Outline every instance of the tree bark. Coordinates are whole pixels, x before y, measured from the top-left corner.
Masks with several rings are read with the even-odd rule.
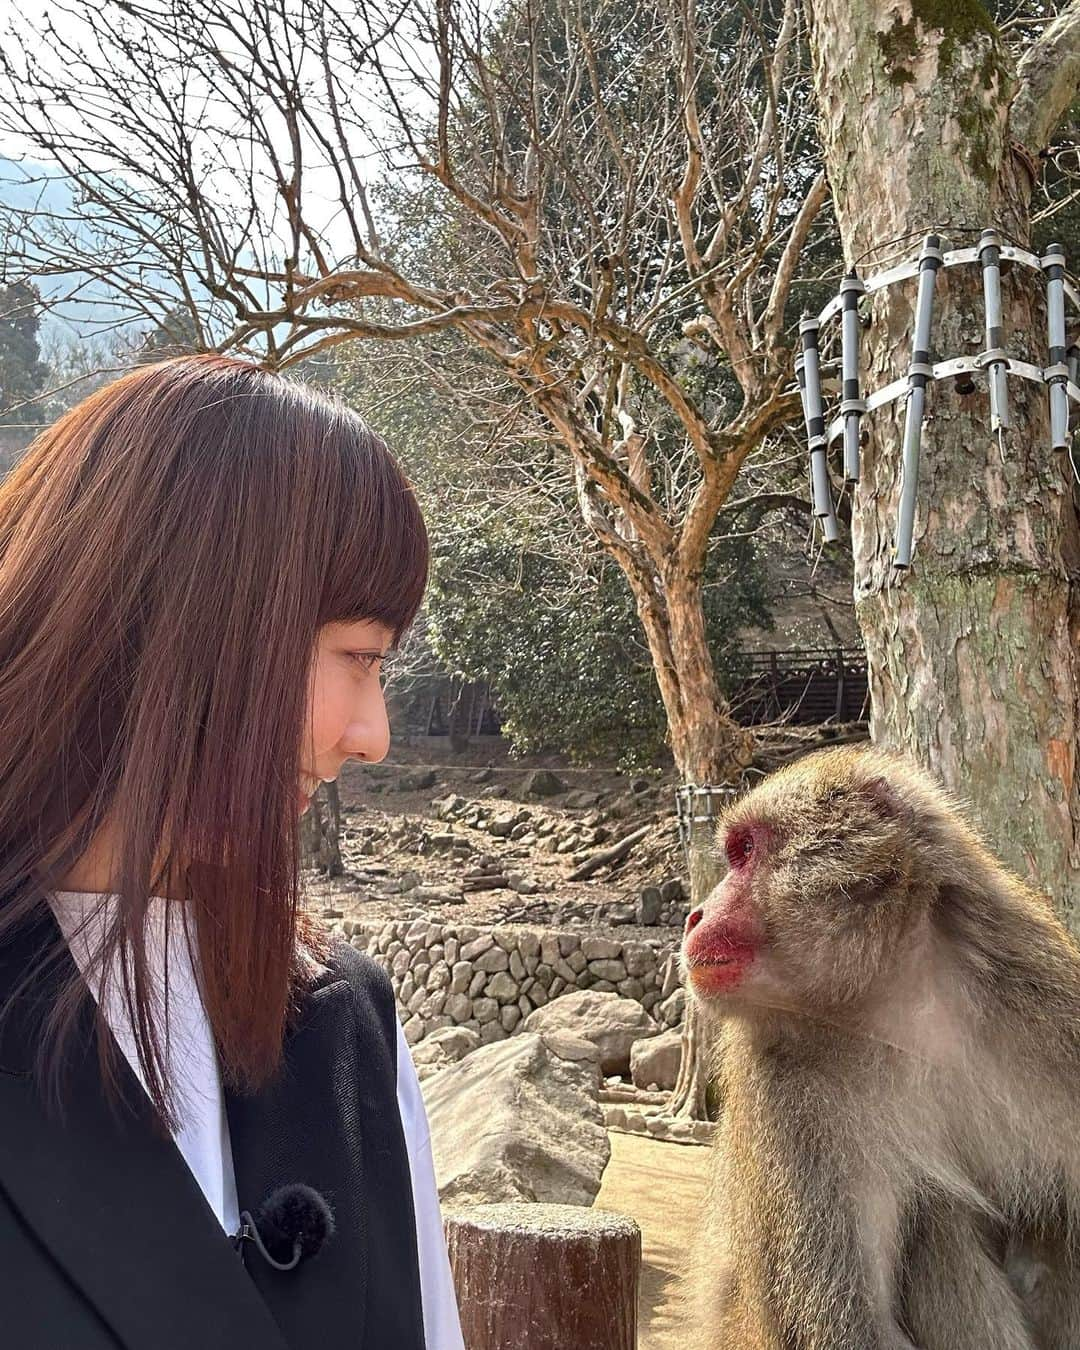
[[[448,722],[449,738],[452,753],[463,754],[470,745],[475,704],[476,686],[474,681],[454,678]]]
[[[707,1089],[708,1085],[708,1046],[702,1031],[701,1021],[692,998],[687,996],[681,1039],[681,1056],[679,1074],[665,1109],[667,1115],[698,1120],[708,1119]],[[719,883],[725,870],[715,846],[714,831],[710,823],[692,822],[690,826],[688,857],[692,909],[701,905],[710,891]]]
[[[324,869],[328,877],[341,876],[344,870],[340,850],[340,831],[341,811],[338,784],[335,780],[320,784],[301,820],[301,855],[303,865]]]
[[[714,661],[707,642],[700,579],[675,570],[665,578],[661,600],[654,589],[643,585],[634,568],[627,572],[650,650],[668,725],[668,739],[681,781],[695,784],[726,783],[736,779],[753,757],[753,734],[735,723],[717,682]]]
[[[1080,930],[1080,799],[1077,776],[1080,537],[1068,465],[1050,450],[1047,390],[1013,375],[1007,382],[1012,425],[999,440],[991,434],[985,380],[977,375],[975,393],[964,393],[950,381],[931,382],[928,394],[911,569],[900,573],[891,566],[899,492],[904,399],[870,414],[853,515],[854,595],[869,660],[872,740],[909,751],[966,800],[994,850],[1026,878],[1048,891],[1067,922]],[[977,0],[810,0],[812,52],[823,147],[846,257],[865,277],[917,252],[926,233],[939,233],[945,250],[978,243],[979,230],[994,226],[1010,241],[1029,248],[1036,157],[1076,88],[1080,28],[1075,5],[1049,27],[1017,68],[997,30]],[[910,280],[872,295],[860,359],[866,393],[905,373],[910,355],[916,281]],[[974,354],[986,345],[980,268],[975,265],[938,271],[930,360]],[[1009,354],[1041,366],[1047,363],[1045,284],[1038,272],[1005,264],[1002,269],[1004,340]]]

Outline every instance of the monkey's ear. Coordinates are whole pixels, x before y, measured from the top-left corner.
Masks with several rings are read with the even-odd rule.
[[[860,787],[860,795],[886,822],[909,823],[913,817],[913,810],[903,799],[892,782],[884,775],[877,775]]]

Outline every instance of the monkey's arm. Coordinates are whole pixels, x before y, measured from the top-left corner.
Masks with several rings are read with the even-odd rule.
[[[775,1060],[728,1098],[734,1107],[723,1136],[729,1183],[729,1245],[735,1268],[729,1311],[738,1327],[749,1323],[764,1345],[764,1327],[779,1350],[916,1350],[894,1316],[901,1204],[879,1159],[865,1115],[799,1072],[784,1074]],[[857,1138],[845,1133],[845,1125],[861,1115],[863,1133]],[[728,1336],[731,1350],[742,1343]]]
[[[902,1300],[904,1323],[922,1350],[1033,1350],[1036,1344],[1028,1311],[1007,1277],[1003,1252],[994,1251],[982,1221],[957,1202],[925,1195],[919,1202],[904,1265]],[[1049,1339],[1038,1344],[1059,1345]],[[1076,1343],[1061,1340],[1060,1347]]]

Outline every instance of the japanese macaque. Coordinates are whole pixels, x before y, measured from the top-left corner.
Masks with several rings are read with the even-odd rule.
[[[814,754],[774,774],[731,806],[718,825],[717,842],[729,859],[728,875],[688,919],[681,956],[687,987],[712,1040],[722,1106],[701,1238],[691,1273],[691,1344],[721,1350],[1080,1350],[1080,951],[1044,899],[999,865],[944,792],[911,763],[878,752],[841,749]]]

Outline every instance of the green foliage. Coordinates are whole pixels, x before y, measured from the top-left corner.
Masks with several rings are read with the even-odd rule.
[[[203,340],[190,310],[178,304],[151,330],[144,337],[142,343],[133,356],[133,364],[139,365],[161,361],[177,356],[197,352],[204,349]]]
[[[446,668],[466,678],[488,680],[493,686],[505,734],[519,753],[553,749],[577,761],[615,757],[624,769],[650,766],[664,753],[666,721],[653,668],[629,587],[618,567],[584,538],[577,563],[556,558],[524,520],[513,521],[476,509],[450,526],[429,517],[433,546],[432,577],[427,596],[428,636],[435,654]],[[728,689],[741,673],[732,636],[743,626],[771,626],[764,599],[765,573],[751,538],[718,541],[711,553],[704,580],[703,596],[707,627],[722,689]]]
[[[28,409],[15,407],[41,391],[45,383],[47,368],[41,360],[38,339],[41,302],[40,294],[34,284],[17,282],[7,286],[0,286],[0,423],[29,421]]]

